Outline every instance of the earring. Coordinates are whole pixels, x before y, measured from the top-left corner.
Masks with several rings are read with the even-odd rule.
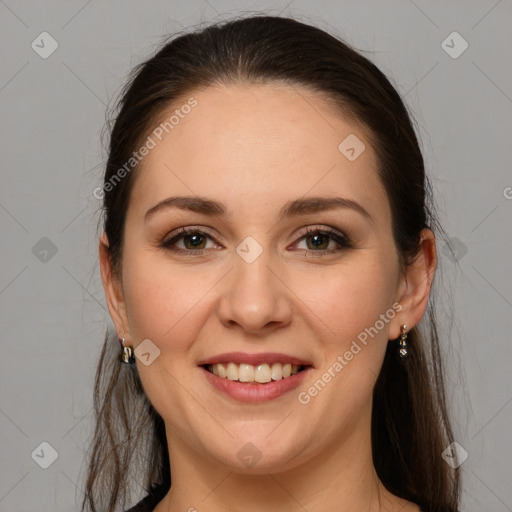
[[[406,331],[407,327],[406,323],[401,326],[401,333],[399,343],[400,348],[399,349],[399,354],[401,359],[404,360],[407,358],[408,353],[406,339],[407,341],[407,333]]]
[[[123,363],[130,364],[136,363],[135,362],[135,358],[133,348],[132,346],[125,346],[125,337],[123,337],[122,340],[120,338],[119,341],[121,345],[121,352],[120,359]]]

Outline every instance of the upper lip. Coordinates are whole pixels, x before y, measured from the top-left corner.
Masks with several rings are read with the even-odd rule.
[[[261,353],[229,352],[221,354],[199,361],[197,366],[211,365],[221,363],[249,364],[253,365],[268,363],[266,364],[280,363],[284,364],[289,363],[300,366],[310,366],[313,364],[306,360],[282,353],[269,352]]]

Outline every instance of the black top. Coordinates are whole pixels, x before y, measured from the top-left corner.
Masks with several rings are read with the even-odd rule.
[[[161,486],[154,487],[149,491],[148,495],[133,507],[125,512],[152,512],[156,507],[158,503],[162,500],[169,490],[169,486],[159,485]]]

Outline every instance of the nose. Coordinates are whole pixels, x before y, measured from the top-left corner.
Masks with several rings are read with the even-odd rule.
[[[247,333],[254,334],[267,335],[271,331],[286,326],[291,322],[292,314],[292,293],[285,283],[283,273],[271,268],[273,266],[267,251],[263,252],[255,261],[249,263],[237,255],[234,262],[234,267],[223,284],[223,292],[217,309],[217,313],[223,325],[228,328],[237,328]]]

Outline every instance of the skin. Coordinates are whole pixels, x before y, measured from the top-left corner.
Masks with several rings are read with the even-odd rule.
[[[390,202],[377,173],[377,159],[364,128],[352,120],[340,118],[322,97],[305,89],[278,84],[217,86],[193,92],[198,104],[144,159],[128,205],[121,276],[112,271],[105,234],[100,239],[100,265],[109,310],[118,332],[132,347],[149,338],[161,352],[150,366],[136,362],[146,394],[165,421],[173,482],[171,490],[155,511],[304,511],[419,511],[418,507],[389,493],[379,481],[372,463],[370,431],[373,387],[381,367],[388,339],[399,338],[402,323],[412,328],[424,315],[436,264],[435,238],[430,230],[423,231],[419,254],[402,274],[392,235]],[[282,352],[312,361],[314,368],[299,388],[266,403],[245,404],[224,396],[208,383],[197,363],[205,358],[229,351],[257,352]],[[402,308],[356,356],[307,404],[300,403],[296,395],[312,386],[363,331],[396,303]],[[288,201],[310,196],[349,198],[365,208],[371,219],[350,208],[310,213],[278,221],[278,211]],[[173,208],[162,209],[145,222],[145,212],[167,197],[182,195],[202,196],[225,204],[226,216],[211,216]],[[194,256],[195,247],[190,238],[176,239],[176,245],[188,254],[178,254],[160,244],[182,226],[192,226],[209,234],[198,241],[205,254]],[[315,246],[315,235],[298,236],[307,225],[322,231],[329,226],[351,238],[353,247],[343,247],[327,235]],[[349,134],[354,134],[366,144],[366,150],[352,163],[337,148]],[[248,235],[254,238],[264,251],[253,263],[247,263],[235,250]],[[262,456],[255,466],[247,467],[236,453],[250,441]],[[334,253],[320,255],[322,249],[340,249]]]

